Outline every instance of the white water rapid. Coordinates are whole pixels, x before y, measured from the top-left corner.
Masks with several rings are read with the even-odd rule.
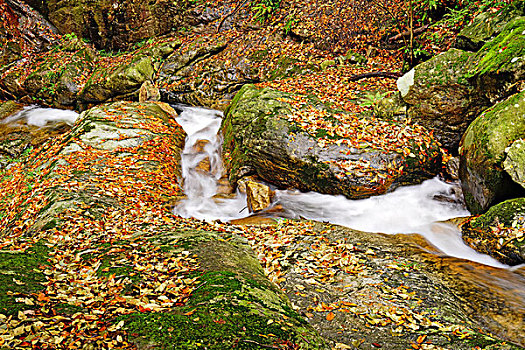
[[[434,195],[442,195],[453,197],[453,186],[435,178],[418,185],[403,187],[384,195],[361,200],[350,200],[342,196],[326,195],[314,192],[304,193],[298,191],[284,190],[276,190],[276,205],[280,204],[284,210],[283,216],[290,218],[304,218],[337,224],[364,231],[392,234],[399,233],[419,233],[445,254],[478,262],[487,265],[498,267],[507,267],[489,256],[478,253],[463,243],[460,232],[455,226],[438,222],[457,217],[467,216],[470,214],[458,204],[435,200]],[[182,169],[184,181],[184,190],[187,197],[174,210],[176,215],[206,220],[231,220],[248,216],[245,195],[238,193],[232,198],[226,199],[216,198],[218,183],[223,171],[220,157],[221,139],[217,135],[221,121],[221,112],[191,107],[183,107],[183,111],[177,119],[188,135],[182,157]],[[198,170],[198,166],[205,158],[209,158],[210,171]]]
[[[216,198],[218,187],[218,182],[222,175],[223,171],[220,151],[222,144],[222,140],[218,135],[222,119],[222,113],[218,111],[191,107],[183,107],[183,111],[176,120],[187,133],[186,143],[181,157],[182,173],[184,181],[184,191],[187,197],[173,209],[175,214],[184,217],[192,217],[203,220],[221,220],[226,221],[245,217],[249,214],[246,205],[246,196],[240,193],[232,198]],[[209,158],[209,171],[204,171],[197,166]]]
[[[45,127],[48,123],[59,122],[64,122],[70,125],[74,124],[79,115],[78,113],[70,110],[64,110],[49,108],[44,108],[34,105],[32,106],[28,106],[19,112],[1,121],[2,123],[6,124],[15,123],[19,121],[24,121],[29,125],[40,127]]]

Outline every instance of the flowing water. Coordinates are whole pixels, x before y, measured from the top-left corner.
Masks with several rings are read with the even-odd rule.
[[[453,197],[453,186],[435,178],[418,185],[403,187],[384,195],[361,200],[350,200],[342,196],[333,196],[312,192],[306,193],[288,190],[276,190],[276,205],[280,204],[283,208],[282,216],[290,218],[304,218],[337,224],[364,231],[392,234],[399,233],[419,233],[445,254],[478,262],[487,265],[498,267],[507,267],[488,255],[480,254],[464,244],[459,230],[453,225],[438,222],[470,214],[460,204],[435,200],[434,195],[442,195]],[[183,111],[177,120],[188,134],[182,157],[182,168],[186,198],[174,210],[175,214],[185,217],[193,217],[205,220],[230,220],[250,216],[246,207],[246,196],[238,192],[232,199],[217,198],[217,183],[223,172],[220,154],[221,140],[218,134],[221,121],[221,112],[191,107],[183,107]],[[208,157],[211,171],[203,171],[197,166]],[[204,143],[204,147],[197,147],[199,143]]]
[[[246,196],[240,193],[232,198],[214,198],[217,193],[218,182],[222,175],[223,171],[220,151],[222,144],[222,140],[218,135],[223,115],[217,111],[191,107],[184,107],[184,110],[176,120],[187,133],[186,143],[181,157],[182,171],[184,182],[184,191],[187,197],[175,209],[175,214],[184,217],[193,217],[204,220],[221,220],[226,221],[246,217],[248,212],[246,208]],[[202,171],[198,165],[209,158],[209,171]]]
[[[49,108],[42,108],[35,105],[25,107],[20,111],[2,120],[1,123],[8,124],[13,124],[22,122],[28,125],[43,127],[51,123],[60,122],[64,122],[70,125],[74,124],[79,115],[78,113],[70,110],[64,110]]]

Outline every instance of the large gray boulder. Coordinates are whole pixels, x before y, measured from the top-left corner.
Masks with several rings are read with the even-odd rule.
[[[474,213],[480,213],[486,210],[492,205],[509,198],[517,197],[524,193],[525,189],[520,179],[523,165],[520,147],[521,141],[525,136],[525,92],[520,92],[495,105],[480,115],[468,128],[462,140],[459,151],[460,155],[460,176],[467,206]]]
[[[295,188],[305,191],[314,191],[330,194],[340,194],[356,199],[385,193],[401,185],[417,183],[436,174],[441,166],[441,156],[437,142],[422,128],[401,123],[354,115],[330,110],[314,98],[301,107],[294,107],[293,102],[295,96],[267,88],[262,89],[246,84],[235,97],[227,111],[223,123],[225,160],[230,173],[230,179],[233,183],[246,174],[257,174],[261,178],[282,188]]]

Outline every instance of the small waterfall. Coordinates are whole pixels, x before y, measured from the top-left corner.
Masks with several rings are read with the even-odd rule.
[[[193,217],[204,220],[231,220],[247,216],[246,197],[239,193],[231,198],[221,198],[217,196],[218,190],[218,182],[223,174],[221,154],[222,139],[217,135],[223,118],[221,112],[207,109],[191,107],[182,107],[183,111],[176,120],[187,133],[186,143],[181,158],[182,174],[184,181],[184,191],[187,197],[174,208],[174,214],[184,217]]]
[[[280,204],[284,210],[278,215],[289,218],[302,218],[337,224],[364,231],[392,234],[401,233],[417,233],[422,235],[432,244],[447,255],[463,258],[496,267],[507,267],[488,255],[478,253],[463,243],[459,230],[455,226],[438,222],[457,217],[468,216],[469,212],[453,201],[449,202],[436,200],[434,196],[439,195],[454,199],[453,186],[435,178],[416,185],[403,187],[387,194],[360,200],[350,200],[342,196],[327,195],[314,192],[305,193],[291,190],[276,190],[276,204]],[[245,217],[249,215],[246,205],[246,195],[238,193],[230,198],[217,198],[218,181],[223,174],[220,152],[222,139],[217,135],[221,122],[221,112],[201,108],[185,107],[177,120],[187,133],[186,145],[182,155],[182,166],[186,198],[174,210],[176,215],[206,220],[231,220]]]

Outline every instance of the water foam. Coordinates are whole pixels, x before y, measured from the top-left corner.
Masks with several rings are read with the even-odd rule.
[[[74,111],[49,108],[44,108],[34,105],[24,107],[24,109],[17,113],[1,121],[5,124],[23,121],[29,125],[40,127],[43,127],[53,123],[64,122],[72,126],[80,115]]]
[[[187,198],[180,202],[174,209],[174,213],[182,217],[192,217],[203,220],[222,220],[227,221],[247,216],[246,197],[239,193],[232,198],[217,198],[217,183],[223,173],[221,153],[222,140],[218,134],[222,119],[222,113],[218,111],[191,107],[182,107],[183,111],[176,120],[187,133],[185,147],[181,156],[182,174],[184,182],[183,188]],[[198,165],[207,158],[211,167],[208,173],[198,169]],[[206,141],[203,147],[196,147],[199,141]]]

